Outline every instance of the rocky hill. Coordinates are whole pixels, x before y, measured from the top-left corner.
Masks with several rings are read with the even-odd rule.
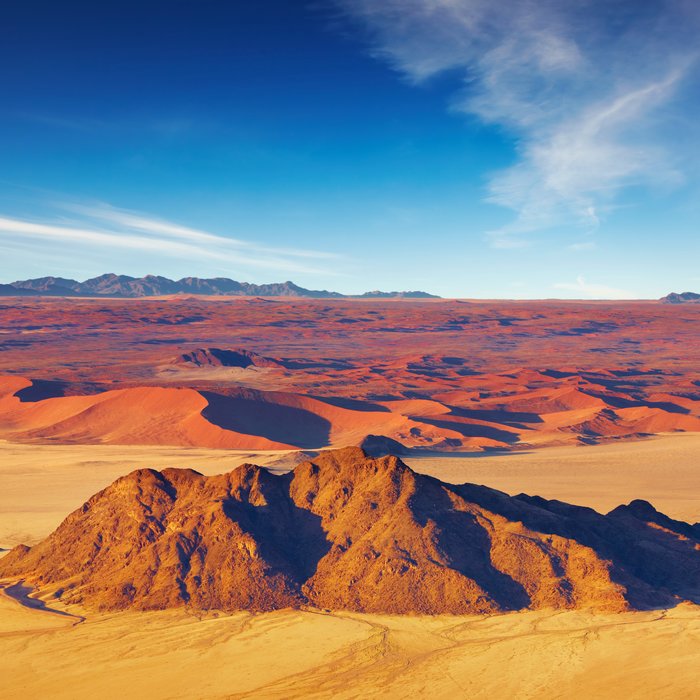
[[[700,601],[700,526],[673,521],[639,500],[603,515],[589,509],[522,495],[515,497],[478,485],[450,485],[414,472],[395,457],[370,458],[358,447],[323,453],[281,477],[249,464],[226,474],[207,478],[192,470],[139,470],[119,479],[70,515],[47,540],[31,548],[18,546],[0,560],[0,577],[19,577],[62,600],[101,610],[172,608],[269,610],[300,606],[388,613],[486,613],[526,608],[590,608],[614,611],[672,605],[682,599]]]
[[[198,367],[234,367],[245,368],[249,367],[272,368],[284,367],[283,362],[274,358],[270,358],[242,348],[231,349],[211,348],[198,348],[177,356],[172,363],[176,365],[188,365]]]
[[[684,292],[682,293],[671,293],[660,299],[662,303],[672,304],[695,303],[700,303],[700,294],[692,292]]]
[[[23,295],[70,297],[101,297],[132,298],[181,294],[217,296],[239,296],[333,298],[349,298],[337,292],[305,289],[291,282],[264,284],[254,284],[223,278],[204,279],[195,277],[186,277],[176,281],[160,276],[149,275],[139,278],[109,273],[80,282],[72,279],[48,277],[16,281],[8,285],[0,285],[0,296]],[[438,298],[433,295],[420,291],[386,292],[375,291],[362,294],[360,298]]]

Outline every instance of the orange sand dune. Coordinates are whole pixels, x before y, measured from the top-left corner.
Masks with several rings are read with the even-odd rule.
[[[396,399],[377,402],[336,397],[313,396],[279,391],[263,391],[231,386],[214,390],[151,386],[139,386],[82,394],[42,398],[41,384],[18,376],[0,376],[0,437],[11,440],[148,445],[173,445],[256,450],[295,448],[314,448],[360,444],[370,435],[383,435],[410,448],[453,451],[498,448],[502,449],[626,438],[646,434],[677,431],[700,431],[700,416],[695,414],[697,401],[688,408],[667,400],[645,404],[626,399],[621,407],[571,386],[570,378],[560,387],[550,377],[546,380],[554,386],[523,390],[518,375],[478,378],[501,390],[478,394],[449,392],[439,394],[440,399]],[[622,400],[610,397],[614,404]]]
[[[0,307],[0,371],[8,374],[0,401],[0,434],[8,439],[214,446],[259,449],[286,446],[306,448],[358,444],[368,435],[385,436],[409,448],[439,451],[475,451],[628,439],[651,433],[700,430],[700,306],[628,302],[465,302],[453,300],[387,302],[383,301],[275,299],[261,303],[232,299],[36,299],[17,299]]]
[[[6,394],[0,401],[0,417],[3,437],[18,440],[48,440],[69,443],[101,442],[111,444],[180,445],[227,448],[282,449],[291,446],[270,440],[261,435],[246,435],[222,428],[206,420],[201,413],[207,406],[207,400],[196,390],[153,387],[114,390],[94,395],[60,397],[34,402],[21,402],[18,398],[7,394],[7,384],[16,385],[16,377],[1,382]]]
[[[23,402],[12,393],[31,385],[30,381],[14,377],[2,377],[0,381],[0,404],[1,436],[15,441],[48,440],[68,443],[97,442],[112,444],[196,445],[202,447],[243,449],[282,449],[296,447],[319,447],[342,444],[357,444],[370,434],[378,433],[409,442],[436,441],[462,438],[458,424],[441,428],[415,421],[407,413],[428,406],[431,411],[450,410],[435,402],[397,402],[397,406],[377,405],[378,410],[356,410],[311,397],[275,392],[262,392],[242,390],[218,394],[187,389],[141,387],[108,391],[93,395],[56,397],[32,402]],[[487,439],[484,444],[498,444]]]
[[[353,444],[380,428],[383,433],[407,435],[414,423],[404,415],[386,410],[380,412],[345,409],[318,399],[275,392],[232,392],[229,396],[204,393],[185,388],[140,387],[108,391],[93,395],[56,397],[32,402],[23,402],[12,393],[31,385],[30,381],[5,376],[1,381],[0,417],[3,437],[14,440],[48,440],[69,443],[101,442],[111,444],[193,445],[204,447],[241,449],[282,449],[296,447],[320,447],[336,443]],[[441,436],[452,435],[450,431],[430,431]]]

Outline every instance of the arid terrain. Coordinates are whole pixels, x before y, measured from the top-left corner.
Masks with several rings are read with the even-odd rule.
[[[255,450],[336,447],[365,443],[373,452],[399,451],[403,448],[444,452],[521,449],[546,445],[585,444],[677,431],[700,431],[699,306],[640,302],[522,302],[301,300],[258,298],[119,299],[3,299],[0,330],[0,437],[10,441],[172,445]]]
[[[133,698],[477,697],[477,698],[578,698],[583,687],[587,698],[691,697],[697,685],[697,659],[700,653],[700,613],[697,606],[677,601],[648,611],[629,610],[624,591],[633,590],[607,578],[620,565],[629,568],[628,543],[619,552],[628,558],[611,567],[586,546],[571,549],[559,535],[529,541],[510,573],[528,577],[564,544],[566,568],[530,579],[531,595],[555,595],[538,610],[484,615],[372,615],[335,606],[333,611],[315,608],[225,613],[218,607],[161,602],[157,611],[101,612],[93,608],[99,599],[110,608],[122,586],[105,590],[104,585],[122,572],[113,568],[110,575],[94,577],[131,548],[131,562],[160,579],[155,595],[178,594],[181,588],[167,585],[174,562],[166,556],[168,541],[180,547],[193,536],[181,529],[198,511],[183,485],[209,482],[187,471],[167,470],[162,475],[180,485],[173,499],[185,499],[184,511],[171,508],[143,482],[158,483],[158,472],[139,471],[119,481],[78,509],[35,554],[33,580],[43,592],[28,598],[33,587],[23,580],[0,590],[0,668],[5,698],[121,697],[126,683]],[[502,533],[491,542],[506,556],[523,535],[522,526],[475,506],[474,496],[505,514],[513,507],[545,533],[562,527],[574,534],[577,523],[594,527],[587,536],[595,539],[603,519],[587,509],[568,509],[563,503],[513,499],[480,488],[441,492],[471,498],[473,505],[454,510],[459,501],[436,506],[434,496],[415,498],[415,488],[443,488],[399,468],[402,484],[396,493],[391,488],[397,460],[364,461],[359,454],[329,455],[318,463],[325,490],[312,500],[335,536],[365,526],[369,496],[378,502],[363,542],[373,542],[379,557],[358,559],[348,551],[356,566],[402,581],[398,564],[410,567],[417,550],[433,542],[437,555],[451,553],[455,588],[469,569],[485,584],[484,574],[506,599],[514,595],[495,570],[476,573],[483,565],[478,558],[454,559],[460,549],[448,533],[461,530],[451,518],[472,518],[478,513],[479,528],[496,526]],[[640,569],[664,587],[695,579],[698,551],[681,531],[688,526],[666,519],[644,505],[621,509],[612,521],[612,544],[626,527],[634,527],[634,545],[660,565]],[[256,532],[263,537],[260,550],[245,533],[233,534],[229,544],[243,535],[248,557],[270,556],[264,541],[282,512],[269,491],[283,477],[236,469],[228,478],[214,477],[211,485],[258,483],[254,490],[236,491],[261,513]],[[83,604],[70,604],[71,595],[57,594],[55,582],[36,580],[37,571],[46,578],[77,564],[81,572]],[[330,519],[334,502],[343,497],[333,482],[339,477],[351,494],[347,509]],[[401,586],[395,595],[370,598],[388,607],[420,590]],[[406,517],[427,508],[436,525],[416,529]],[[204,537],[215,536],[209,550],[201,541],[197,547],[215,559],[218,525],[203,530]],[[300,519],[295,527],[272,536],[309,538]],[[342,591],[343,570],[326,569],[326,575],[341,576],[329,591]],[[415,568],[414,576],[436,576],[435,564]],[[160,546],[164,560],[155,570],[147,563]],[[151,523],[140,535],[125,535],[125,528]],[[153,541],[148,533],[158,521],[166,526]],[[308,479],[315,469],[297,467],[299,478]],[[556,578],[573,579],[574,586],[555,585]],[[664,558],[686,557],[685,565],[674,564]],[[94,550],[94,563],[84,559],[86,548]],[[441,605],[460,598],[436,598]],[[370,468],[372,480],[357,473]],[[203,515],[212,506],[200,500]],[[132,548],[146,545],[137,557]],[[695,540],[697,527],[686,531]],[[579,448],[581,452],[611,448]],[[544,561],[535,555],[543,547]]]
[[[700,700],[700,224],[698,149],[700,0],[386,0],[78,2],[2,2],[0,144],[0,700]]]
[[[211,699],[228,698],[443,698],[520,698],[550,700],[561,698],[692,698],[697,688],[697,659],[700,652],[700,612],[696,606],[682,605],[671,610],[604,614],[581,611],[532,611],[493,616],[394,616],[288,610],[262,614],[241,613],[196,616],[184,610],[90,615],[85,620],[28,609],[0,594],[0,673],[4,698],[15,700],[30,698],[124,698],[125,690],[133,698]]]
[[[608,613],[671,607],[686,601],[700,604],[700,526],[670,518],[638,498],[603,515],[591,509],[528,495],[513,496],[476,484],[450,484],[414,471],[395,456],[369,458],[358,446],[324,452],[281,475],[249,462],[224,475],[205,476],[191,469],[139,469],[119,478],[68,516],[52,534],[32,547],[17,545],[0,560],[0,577],[22,580],[61,601],[100,611],[159,610],[186,606],[193,611],[208,610],[263,612],[293,607],[399,614],[482,614],[527,609],[591,609]]]
[[[128,300],[5,298],[0,311],[0,605],[0,689],[4,698],[123,696],[125,683],[143,698],[316,697],[436,697],[533,698],[590,697],[693,697],[700,646],[700,349],[697,342],[700,306],[636,302],[516,302],[158,298]],[[369,457],[355,449],[333,452],[333,448],[362,444]]]

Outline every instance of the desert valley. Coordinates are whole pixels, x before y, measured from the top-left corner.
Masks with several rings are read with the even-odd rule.
[[[700,579],[700,304],[654,302],[511,302],[423,299],[313,299],[282,297],[39,298],[5,297],[0,326],[0,471],[0,557],[3,697],[117,697],[128,682],[137,697],[572,697],[583,683],[589,697],[690,697],[700,647]]]

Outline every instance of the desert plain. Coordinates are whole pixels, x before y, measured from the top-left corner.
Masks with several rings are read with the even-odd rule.
[[[594,509],[601,514],[640,498],[675,521],[700,522],[700,306],[633,302],[322,301],[318,300],[165,298],[129,300],[3,299],[0,320],[0,548],[38,545],[91,496],[135,469],[188,468],[209,476],[230,472],[244,463],[260,464],[277,476],[331,449],[360,444],[369,454],[397,453],[411,469],[449,484],[480,483],[513,496],[523,493]],[[472,614],[392,614],[300,605],[268,611],[207,609],[183,603],[158,610],[102,610],[61,598],[55,590],[6,577],[0,599],[0,687],[3,697],[144,697],[155,698],[294,697],[695,698],[700,682],[700,607],[679,597],[673,604],[610,610],[577,604]]]

